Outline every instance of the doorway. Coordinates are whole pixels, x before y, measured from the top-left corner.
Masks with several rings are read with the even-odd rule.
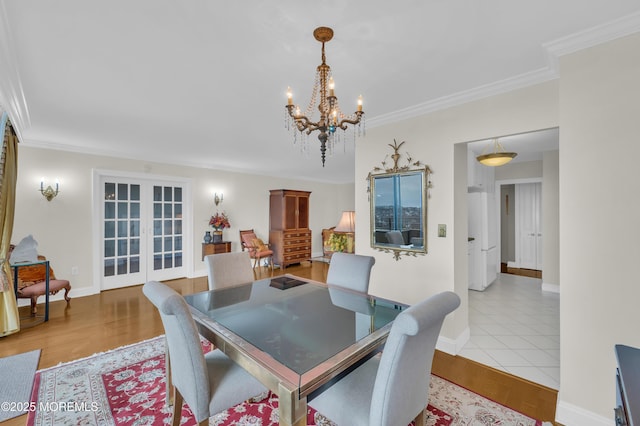
[[[123,175],[116,173],[102,173],[98,172],[94,184],[94,223],[97,259],[95,270],[96,279],[100,291],[140,284],[152,280],[169,280],[187,276],[186,260],[190,243],[185,222],[190,204],[189,199],[189,182],[159,177]]]
[[[496,281],[482,292],[469,291],[469,318],[470,338],[458,355],[556,389],[559,389],[559,291],[553,289],[554,280],[547,284],[540,278],[524,277],[500,272]],[[558,198],[558,156],[559,130],[555,128],[518,135],[499,137],[506,150],[517,152],[517,157],[509,164],[494,168],[480,176],[485,176],[493,170],[494,180],[485,181],[469,174],[476,158],[491,140],[467,143],[468,177],[468,190],[483,188],[496,194],[499,216],[506,213],[508,204],[510,223],[497,219],[499,252],[500,258],[516,262],[516,218],[515,211],[517,207],[516,184],[540,184],[541,199],[545,200],[544,206],[540,203],[541,214],[537,218],[545,224],[545,230],[550,233],[535,246],[527,248],[537,255],[538,249],[548,255],[545,264],[545,279],[557,280],[558,250],[548,250],[547,244],[557,244]],[[535,258],[536,266],[542,268],[542,255]],[[513,254],[502,257],[503,252]],[[521,224],[522,229],[526,221],[522,219]],[[541,250],[543,240],[546,250]],[[503,192],[503,187],[512,189]],[[505,243],[502,234],[507,234]]]
[[[542,180],[532,179],[534,180],[508,182],[504,181],[496,182],[496,192],[500,205],[500,244],[501,272],[537,278],[542,278],[542,240],[543,236],[542,229]]]

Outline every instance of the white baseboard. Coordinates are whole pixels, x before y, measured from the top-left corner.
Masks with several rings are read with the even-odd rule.
[[[445,352],[451,355],[457,355],[461,351],[463,346],[467,343],[470,337],[470,329],[468,326],[457,338],[453,339],[447,338],[448,337],[439,336],[437,341],[436,348],[437,349],[443,352]]]
[[[613,412],[611,418],[604,417],[567,402],[559,401],[557,405],[555,421],[565,426],[610,426],[614,423]]]
[[[94,287],[90,287],[74,288],[72,285],[68,295],[71,299],[79,297],[83,297],[95,294],[97,294],[93,288]],[[64,300],[64,290],[60,290],[56,295],[50,295],[49,299],[50,303],[56,301]],[[20,298],[18,301],[18,307],[26,306],[30,306],[30,299],[26,299]],[[43,295],[38,298],[38,303],[41,304],[45,302],[45,296]]]
[[[542,291],[544,291],[556,293],[560,293],[560,286],[557,284],[547,283],[543,282],[542,285]]]

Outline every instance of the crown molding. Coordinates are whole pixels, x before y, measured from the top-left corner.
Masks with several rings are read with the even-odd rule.
[[[288,179],[292,177],[285,172],[275,172],[263,171],[241,167],[231,167],[221,163],[214,164],[205,162],[179,161],[176,159],[169,159],[147,153],[134,154],[120,150],[102,149],[33,139],[20,140],[22,146],[32,148],[43,149],[74,153],[84,155],[101,156],[142,162],[147,164],[151,163],[211,170],[224,171],[259,176]],[[353,180],[337,181],[329,179],[311,178],[296,178],[300,180],[322,183],[339,185],[353,183]]]
[[[552,58],[556,58],[582,50],[620,38],[640,31],[640,12],[636,12],[606,23],[570,35],[544,44],[542,46]]]
[[[367,120],[367,127],[372,128],[431,113],[437,111],[464,104],[473,101],[501,94],[529,86],[541,83],[558,78],[558,72],[547,67],[495,82],[457,93],[432,100],[368,119]]]
[[[30,127],[30,117],[17,63],[15,52],[13,47],[14,45],[6,10],[6,6],[3,1],[0,5],[0,66],[6,70],[9,77],[6,81],[0,80],[0,106],[7,111],[15,131],[18,136],[18,140],[22,141],[22,130],[26,128]]]
[[[367,126],[373,128],[424,115],[437,111],[534,85],[559,78],[559,57],[617,39],[640,31],[640,11],[617,19],[573,34],[542,45],[541,48],[546,52],[547,66],[543,68],[499,81],[415,105],[368,119]]]

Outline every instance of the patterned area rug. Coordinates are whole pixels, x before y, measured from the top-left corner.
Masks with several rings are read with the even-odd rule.
[[[171,413],[165,402],[164,353],[164,337],[158,337],[153,339],[42,370],[37,372],[31,399],[36,409],[28,414],[27,426],[40,425],[116,425],[120,426],[149,425],[163,425],[168,423]],[[530,418],[438,377],[432,375],[428,408],[429,414],[427,426],[497,425],[506,426],[542,426],[541,422]],[[258,396],[210,418],[210,426],[278,426],[278,397],[269,392]],[[312,401],[308,410],[307,424],[318,426],[337,426],[332,422],[314,410]],[[195,419],[186,404],[182,412],[181,426],[196,426]],[[210,350],[210,345],[203,341],[203,350]]]

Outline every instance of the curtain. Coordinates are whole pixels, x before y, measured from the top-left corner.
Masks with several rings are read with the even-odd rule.
[[[0,160],[0,285],[0,337],[20,331],[20,323],[11,270],[9,262],[5,260],[8,254],[13,226],[17,172],[17,137],[11,125],[6,112],[2,112],[0,124],[0,134],[3,138],[2,150]]]

